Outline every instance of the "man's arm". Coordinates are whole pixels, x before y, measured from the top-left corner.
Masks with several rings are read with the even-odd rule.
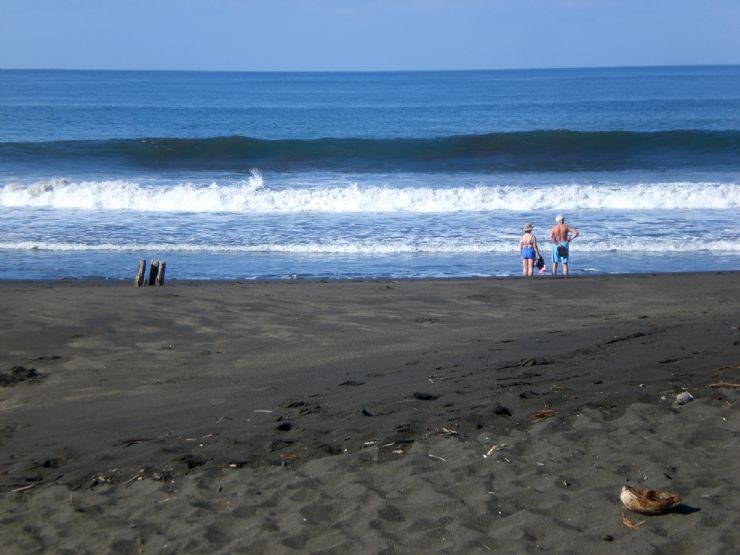
[[[579,232],[577,229],[570,227],[568,227],[568,232],[570,232],[572,234],[568,239],[569,242],[576,238],[579,234]]]

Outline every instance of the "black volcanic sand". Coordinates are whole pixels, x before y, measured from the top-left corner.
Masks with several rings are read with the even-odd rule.
[[[129,282],[0,282],[0,517],[4,553],[522,553],[737,553],[740,549],[740,364],[740,272],[661,275],[483,280],[377,282],[168,283],[165,287],[134,288]],[[633,529],[622,524],[619,491],[625,481],[637,486],[671,490],[684,498],[677,510],[661,516],[625,515],[642,526]],[[685,405],[673,403],[684,389],[695,397]],[[542,408],[555,411],[536,422],[531,416]]]

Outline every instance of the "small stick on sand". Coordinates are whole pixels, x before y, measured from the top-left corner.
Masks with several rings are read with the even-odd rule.
[[[11,490],[11,492],[18,492],[27,490],[32,488],[36,486],[36,484],[32,484],[25,486],[21,487]]]
[[[124,483],[125,487],[126,487],[130,486],[133,482],[138,480],[142,480],[142,475],[140,471],[139,473],[135,475],[130,478],[125,482]]]
[[[446,459],[443,458],[429,453],[428,456],[430,458],[441,461],[446,462],[447,462]]]
[[[136,444],[154,440],[152,439],[154,438],[130,438],[132,439],[123,440],[122,443],[125,449],[126,448]]]
[[[637,528],[645,523],[645,521],[641,521],[635,522],[631,521],[624,512],[620,512],[621,516],[622,523],[626,526],[630,528]]]
[[[705,387],[714,388],[720,388],[735,389],[740,388],[740,383],[722,382],[718,382],[716,383],[710,384]]]
[[[538,422],[544,419],[556,415],[556,410],[547,408],[546,409],[542,409],[535,412],[531,417],[531,422]]]
[[[287,461],[298,459],[298,456],[294,454],[281,454],[281,466],[286,466]]]

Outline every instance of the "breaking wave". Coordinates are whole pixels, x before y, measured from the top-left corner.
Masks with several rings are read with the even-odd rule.
[[[740,209],[740,183],[685,183],[679,182],[636,184],[569,184],[545,186],[516,185],[449,187],[403,187],[351,184],[345,187],[332,186],[285,188],[271,188],[265,185],[261,173],[254,171],[249,179],[235,183],[149,185],[127,180],[93,181],[46,180],[27,185],[11,183],[0,186],[0,206],[6,207],[173,212],[287,213],[304,212],[323,212],[327,213],[364,212],[390,213],[395,212],[436,213],[505,210],[509,211],[594,209],[657,210],[692,209]]]
[[[477,254],[516,253],[515,241],[507,240],[492,242],[474,242],[437,238],[425,241],[338,241],[296,243],[223,244],[151,243],[127,243],[123,244],[103,243],[91,244],[72,242],[35,241],[0,242],[0,250],[23,250],[61,252],[132,252],[181,253],[273,253],[307,255],[354,255]],[[712,241],[709,247],[703,238],[632,238],[628,243],[621,239],[582,240],[572,248],[578,253],[682,253],[689,249],[694,252],[733,253],[740,252],[740,241],[723,239]],[[543,247],[543,254],[550,251]]]

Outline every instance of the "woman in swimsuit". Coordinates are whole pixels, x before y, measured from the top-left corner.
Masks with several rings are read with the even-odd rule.
[[[527,276],[532,276],[534,264],[540,255],[536,238],[532,232],[533,228],[533,224],[527,223],[522,228],[523,234],[519,242],[518,248],[520,249],[522,260],[522,275]]]

